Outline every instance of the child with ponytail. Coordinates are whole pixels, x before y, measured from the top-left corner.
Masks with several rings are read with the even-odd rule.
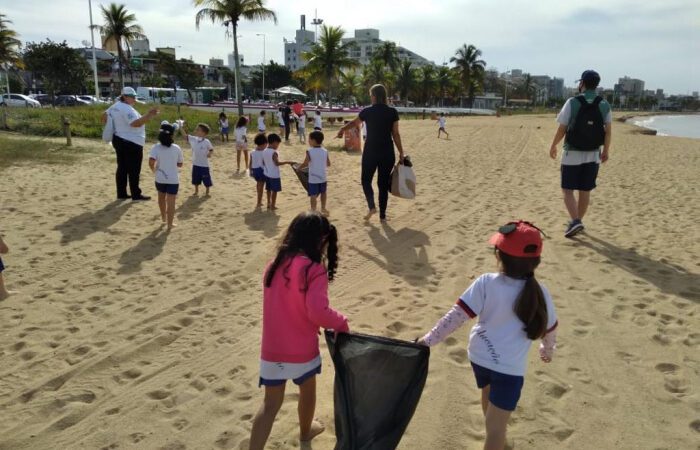
[[[555,347],[557,322],[556,312],[549,292],[535,279],[535,270],[539,264],[542,250],[542,240],[539,229],[528,222],[520,221],[509,223],[499,228],[489,241],[495,248],[495,255],[500,267],[500,272],[483,274],[462,294],[453,308],[425,335],[417,342],[431,347],[443,340],[471,318],[480,317],[470,332],[468,353],[478,387],[482,390],[481,400],[486,426],[486,441],[483,449],[504,449],[507,422],[519,399],[527,367],[527,357],[532,341],[541,339],[539,351],[541,360],[547,363],[551,361]]]
[[[155,173],[155,185],[158,192],[158,203],[160,211],[162,223],[167,225],[167,230],[170,231],[175,227],[174,220],[176,198],[179,188],[179,168],[181,168],[184,160],[181,148],[177,145],[173,143],[173,136],[175,132],[174,126],[165,121],[161,125],[159,132],[158,139],[159,143],[153,146],[149,154],[149,166],[151,171]]]
[[[249,450],[263,450],[276,416],[283,403],[287,380],[292,380],[299,388],[298,410],[301,441],[309,441],[324,430],[323,425],[314,419],[316,396],[316,375],[321,373],[321,361],[319,347],[319,328],[333,329],[337,332],[349,332],[347,319],[329,306],[328,283],[334,279],[338,258],[337,231],[327,218],[316,212],[306,212],[296,216],[289,226],[274,259],[265,270],[263,281],[263,307],[260,384],[265,387],[264,402],[253,420]]]

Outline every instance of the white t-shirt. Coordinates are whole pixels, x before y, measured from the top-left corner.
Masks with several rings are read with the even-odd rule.
[[[322,116],[320,115],[315,115],[314,118],[314,127],[317,128],[322,129]]]
[[[145,125],[138,127],[132,127],[131,123],[141,118],[141,114],[129,104],[121,101],[116,101],[107,111],[108,115],[114,120],[114,134],[123,139],[142,146],[145,144],[146,134]]]
[[[257,125],[258,129],[260,132],[264,132],[266,130],[265,121],[265,117],[263,116],[258,116],[257,121]]]
[[[445,128],[446,122],[446,121],[445,117],[439,117],[438,119],[439,125],[441,128]]]
[[[569,150],[563,149],[562,156],[561,165],[580,165],[593,162],[601,164],[600,151],[583,151]],[[568,126],[571,119],[571,101],[579,101],[574,98],[569,98],[565,103],[555,120],[561,125]],[[604,119],[605,126],[612,123],[612,115],[610,110]]]
[[[264,151],[265,150],[259,150],[255,149],[254,151],[250,152],[250,167],[251,169],[255,169],[264,167],[263,157]]]
[[[327,169],[328,153],[326,149],[322,147],[312,147],[307,150],[310,158],[309,167],[309,183],[315,184],[327,182]]]
[[[159,143],[152,147],[149,154],[149,158],[156,160],[155,182],[165,184],[179,184],[179,176],[178,163],[182,164],[184,160],[182,149],[177,144],[172,144],[169,148]]]
[[[482,275],[460,296],[460,300],[478,317],[478,321],[471,330],[468,349],[469,359],[476,364],[501,373],[523,377],[526,373],[528,352],[533,341],[527,338],[523,323],[513,311],[514,304],[526,281],[508,277],[501,273],[487,273]],[[545,299],[548,314],[547,329],[552,329],[557,323],[556,312],[549,291],[540,283]]]
[[[282,111],[278,111],[277,113],[278,123],[281,127],[284,127],[285,125],[283,117],[283,115]]]
[[[306,116],[302,114],[303,115],[298,116],[298,128],[301,129],[305,129],[306,123]]]
[[[221,129],[228,128],[229,128],[229,123],[228,119],[219,119],[219,125]]]
[[[244,126],[242,127],[235,128],[235,140],[237,144],[243,144],[247,142],[247,127]]]
[[[264,175],[269,178],[281,178],[280,167],[275,164],[273,159],[273,155],[278,154],[277,150],[267,147],[263,152],[263,159]]]
[[[209,167],[209,160],[208,155],[210,150],[213,150],[213,146],[209,140],[205,138],[201,138],[193,135],[188,135],[188,141],[192,149],[193,154],[192,159],[192,163],[194,166],[205,167]]]

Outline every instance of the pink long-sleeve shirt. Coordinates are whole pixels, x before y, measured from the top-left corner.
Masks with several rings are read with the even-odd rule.
[[[313,262],[305,256],[299,255],[284,262],[277,268],[270,287],[264,286],[263,313],[263,326],[261,358],[266,361],[273,362],[302,363],[310,361],[319,355],[319,340],[318,335],[319,327],[344,332],[349,331],[347,318],[329,306],[328,291],[328,280],[326,268],[321,264]]]

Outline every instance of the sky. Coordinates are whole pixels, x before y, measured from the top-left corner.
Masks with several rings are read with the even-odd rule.
[[[624,75],[644,80],[646,89],[663,89],[668,94],[686,94],[700,90],[700,0],[665,0],[661,2],[642,2],[638,0],[611,0],[596,2],[573,0],[351,0],[320,1],[314,0],[266,0],[266,6],[277,12],[278,22],[242,22],[239,29],[239,47],[247,65],[263,62],[263,37],[255,34],[265,33],[265,59],[283,63],[283,38],[293,39],[302,14],[306,14],[307,29],[314,29],[310,22],[316,11],[325,24],[341,26],[350,37],[357,28],[375,28],[380,30],[380,38],[393,41],[439,64],[447,62],[461,44],[472,44],[481,50],[488,67],[500,70],[521,69],[534,75],[547,75],[564,78],[566,86],[572,86],[583,70],[593,68],[601,74],[602,86],[610,88]],[[134,13],[150,41],[151,49],[162,46],[176,47],[178,57],[192,57],[196,62],[205,63],[213,57],[226,59],[234,45],[220,24],[202,23],[198,31],[195,26],[196,8],[191,0],[117,0]],[[0,0],[0,12],[11,20],[22,41],[65,40],[72,46],[82,46],[82,41],[90,41],[88,0]],[[93,0],[93,19],[96,24],[102,23],[99,5],[109,3]]]

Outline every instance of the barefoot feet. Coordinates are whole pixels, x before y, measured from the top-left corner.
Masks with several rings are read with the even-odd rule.
[[[377,213],[377,212],[376,208],[372,208],[374,209],[370,209],[368,213],[364,218],[364,220],[368,221],[371,217]]]
[[[322,433],[325,429],[325,426],[319,421],[314,419],[311,424],[310,431],[309,429],[308,435],[304,436],[300,436],[300,441],[305,442],[311,441],[315,437]]]

